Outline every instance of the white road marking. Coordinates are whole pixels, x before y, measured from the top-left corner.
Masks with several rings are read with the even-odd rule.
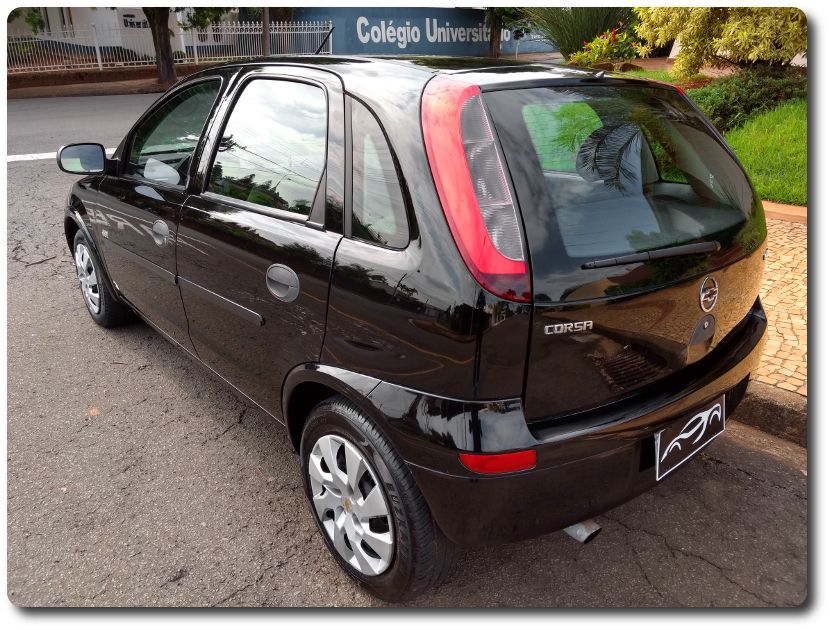
[[[56,152],[51,152],[49,153],[36,153],[13,155],[7,156],[7,162],[28,161],[50,159],[56,159]],[[109,157],[115,152],[115,148],[104,149]]]

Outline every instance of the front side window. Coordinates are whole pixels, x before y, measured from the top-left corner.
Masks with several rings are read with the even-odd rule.
[[[352,111],[353,191],[352,212],[352,235],[357,238],[395,248],[403,248],[409,243],[409,232],[406,209],[391,150],[378,122],[366,107],[353,100]]]
[[[125,168],[125,174],[168,185],[184,185],[189,166],[220,87],[219,80],[202,82],[182,90],[159,107],[139,126],[132,139],[129,155]]]
[[[247,85],[235,104],[221,137],[207,186],[207,191],[274,209],[309,215],[325,167],[327,128],[327,100],[322,88],[303,83],[279,80],[257,79]]]

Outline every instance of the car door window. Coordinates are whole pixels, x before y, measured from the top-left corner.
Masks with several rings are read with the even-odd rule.
[[[323,88],[304,83],[269,79],[255,79],[245,86],[229,117],[218,146],[207,186],[207,191],[269,208],[308,216],[325,167],[327,128],[327,102]]]
[[[367,108],[357,101],[352,101],[353,188],[352,211],[352,237],[396,248],[403,248],[409,243],[409,231],[406,208],[391,150],[378,122]]]
[[[178,92],[147,117],[134,133],[128,158],[125,168],[125,174],[158,183],[184,186],[189,165],[221,85],[218,80],[201,82]]]

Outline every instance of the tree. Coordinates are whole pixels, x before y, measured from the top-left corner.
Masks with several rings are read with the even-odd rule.
[[[731,64],[742,66],[757,64],[788,64],[796,55],[807,52],[807,18],[800,9],[792,8],[742,7],[722,8],[691,7],[677,8],[663,7],[655,8],[639,8],[634,9],[640,20],[635,32],[650,46],[660,46],[675,38],[682,45],[672,71],[679,77],[694,75],[705,65],[718,67]]]
[[[169,7],[141,7],[147,18],[151,32],[154,46],[158,79],[163,89],[169,88],[176,80],[176,74],[173,53],[170,38],[171,34],[168,24],[170,12]]]
[[[523,33],[529,30],[527,21],[521,9],[509,7],[490,7],[485,9],[485,20],[490,29],[489,42],[489,55],[492,57],[499,57],[501,53],[501,34],[503,28],[508,28],[514,31],[520,29]]]
[[[521,11],[534,28],[538,29],[547,40],[558,47],[565,58],[581,49],[584,41],[591,41],[598,35],[614,27],[627,26],[631,20],[632,15],[630,7],[546,7],[526,7]]]
[[[156,64],[159,82],[164,89],[169,88],[176,80],[176,74],[172,47],[170,39],[172,34],[168,26],[170,11],[177,12],[184,9],[181,8],[155,7],[142,7],[143,11],[148,20],[155,50]],[[192,9],[185,22],[184,26],[194,28],[204,28],[228,12],[231,8],[215,7],[199,7]]]
[[[262,38],[262,56],[268,56],[271,54],[270,49],[270,12],[268,8],[262,8],[262,25],[263,29]]]
[[[34,34],[44,30],[45,26],[45,21],[40,9],[36,8],[27,8],[20,7],[11,10],[7,17],[7,23],[10,23],[17,19],[21,14],[24,15],[24,20],[29,26]]]

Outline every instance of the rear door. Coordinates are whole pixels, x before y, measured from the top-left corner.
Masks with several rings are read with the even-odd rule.
[[[343,94],[339,83],[329,73],[283,68],[278,71],[255,70],[241,79],[209,134],[213,150],[204,154],[199,170],[198,192],[186,200],[179,232],[178,275],[192,340],[201,360],[273,414],[280,415],[280,397],[283,378],[296,364],[318,361],[323,341],[331,265],[341,236],[343,200]]]
[[[221,86],[220,78],[209,78],[184,85],[169,95],[143,117],[127,140],[120,160],[118,176],[105,176],[100,184],[95,224],[108,271],[119,291],[155,325],[185,347],[191,349],[184,312],[176,281],[176,236],[181,207],[186,198],[186,185],[192,158]]]
[[[491,91],[486,96],[519,198],[531,258],[534,306],[524,407],[529,420],[569,415],[638,394],[645,385],[657,383],[716,350],[719,342],[746,316],[758,294],[762,265],[760,249],[766,234],[761,205],[739,164],[695,109],[672,89],[627,85],[621,82]],[[687,244],[716,242],[712,252],[637,261],[621,257]]]

